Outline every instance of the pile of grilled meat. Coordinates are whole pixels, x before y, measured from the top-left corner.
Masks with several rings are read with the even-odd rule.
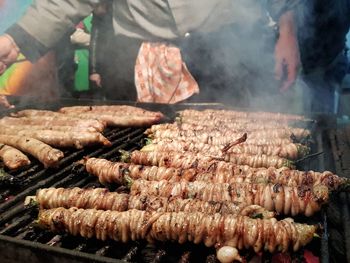
[[[152,242],[175,241],[181,244],[186,242],[201,243],[217,249],[217,259],[221,262],[246,261],[241,251],[246,250],[254,251],[258,256],[261,251],[278,252],[297,251],[308,244],[319,233],[318,225],[296,222],[292,217],[300,216],[309,217],[320,211],[321,207],[328,202],[329,194],[348,182],[329,172],[300,171],[295,169],[295,161],[306,156],[309,152],[309,148],[301,142],[311,134],[306,128],[296,128],[293,124],[307,121],[303,116],[258,112],[252,113],[224,110],[183,110],[174,123],[153,125],[145,132],[149,137],[147,145],[140,150],[129,152],[122,152],[120,163],[96,158],[85,159],[84,164],[88,173],[97,177],[103,185],[125,185],[131,190],[127,193],[116,193],[104,188],[87,189],[75,188],[68,189],[58,188],[40,189],[35,197],[29,197],[40,206],[38,224],[54,232],[64,232],[89,238],[94,237],[101,240],[111,239],[123,242],[138,240],[145,240]],[[59,114],[70,114],[93,117],[94,107],[71,107],[61,109]],[[150,124],[161,117],[160,113],[147,112],[147,123]],[[126,121],[125,125],[140,123],[133,120],[133,115],[124,114]],[[17,116],[37,116],[28,112],[19,112]],[[103,121],[109,122],[112,118],[106,117]],[[97,110],[106,111],[102,107]]]
[[[153,112],[130,106],[75,106],[61,108],[58,112],[42,110],[25,110],[14,113],[11,117],[5,117],[0,120],[0,158],[7,168],[14,170],[30,164],[30,159],[24,154],[29,154],[37,159],[46,167],[57,167],[60,160],[64,157],[64,153],[60,150],[52,147],[63,148],[69,148],[73,147],[79,149],[93,145],[110,146],[110,142],[101,134],[107,126],[136,127],[142,127],[151,125],[160,121],[164,116],[159,112]]]

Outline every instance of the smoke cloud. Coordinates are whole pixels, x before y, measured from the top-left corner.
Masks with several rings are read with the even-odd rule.
[[[199,100],[209,102],[222,102],[229,106],[238,107],[245,107],[258,110],[283,111],[289,111],[291,107],[290,92],[286,94],[279,94],[279,87],[280,83],[276,81],[274,71],[275,66],[274,49],[278,34],[274,21],[270,17],[266,8],[258,1],[233,1],[235,13],[233,15],[237,18],[235,23],[229,25],[217,32],[210,33],[209,36],[199,36],[194,35],[182,48],[184,53],[184,57],[190,57],[189,61],[186,62],[194,76],[199,83],[201,90]]]

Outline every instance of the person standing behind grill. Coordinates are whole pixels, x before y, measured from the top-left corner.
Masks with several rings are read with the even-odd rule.
[[[299,61],[299,56],[293,21],[292,8],[301,1],[281,0],[267,0],[263,1],[253,0],[191,0],[154,0],[150,1],[136,0],[115,1],[113,3],[113,25],[115,34],[114,53],[110,55],[115,58],[116,64],[111,65],[117,85],[114,90],[107,90],[107,97],[122,100],[137,100],[147,102],[157,102],[174,103],[186,99],[199,92],[198,86],[184,62],[191,61],[191,55],[186,52],[183,59],[179,47],[201,44],[201,38],[209,47],[213,44],[215,48],[209,49],[209,53],[215,50],[216,62],[234,60],[237,55],[228,52],[231,43],[227,43],[223,48],[220,44],[221,52],[216,51],[216,40],[211,38],[219,32],[220,37],[225,35],[225,30],[236,25],[243,26],[242,31],[260,23],[265,15],[264,2],[269,8],[270,15],[279,23],[279,37],[277,41],[275,50],[276,60],[276,74],[278,78],[283,80],[281,85],[282,89],[288,89],[294,82]],[[16,58],[20,49],[30,60],[35,60],[47,52],[64,34],[84,17],[91,13],[95,5],[101,2],[97,0],[80,1],[76,0],[37,0],[19,22],[7,30],[7,35],[0,37],[0,73],[4,71]],[[237,68],[228,68],[221,72],[227,80],[225,87],[230,87],[217,93],[201,84],[201,95],[210,92],[213,100],[220,101],[232,87],[234,80],[230,76]],[[219,77],[212,74],[212,79]],[[136,89],[132,87],[135,80]],[[286,78],[282,77],[285,71]],[[212,65],[213,69],[218,65]],[[237,97],[236,102],[241,100]]]
[[[305,85],[302,85],[303,93],[304,112],[311,112],[337,113],[338,109],[336,93],[341,93],[340,89],[342,81],[348,70],[348,63],[346,43],[346,36],[350,27],[350,0],[309,0],[305,6],[297,12],[297,18],[299,30],[298,31],[298,36],[301,56],[302,70],[301,78]]]
[[[112,79],[107,75],[108,68],[113,62],[111,57],[111,53],[113,49],[114,33],[113,27],[112,6],[111,1],[105,1],[98,5],[95,9],[93,13],[92,25],[91,34],[91,39],[89,51],[89,77],[91,88],[93,91],[93,98],[105,99],[104,90],[110,87],[108,80]]]

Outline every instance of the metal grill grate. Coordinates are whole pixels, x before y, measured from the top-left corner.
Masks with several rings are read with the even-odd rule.
[[[347,262],[350,262],[350,193],[343,192],[332,203],[337,211],[334,216],[330,213],[331,222],[331,226],[333,230],[331,234],[334,236],[334,243],[337,244],[332,244],[338,252],[342,254],[346,258]],[[333,129],[328,132],[328,135],[332,150],[336,173],[340,176],[345,177],[350,179],[350,126],[341,128]],[[343,241],[341,246],[337,243],[339,240]]]

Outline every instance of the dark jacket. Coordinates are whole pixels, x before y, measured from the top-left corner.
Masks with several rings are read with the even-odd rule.
[[[345,48],[346,38],[350,25],[350,0],[309,0],[306,5],[296,12],[298,16],[298,33],[301,57],[302,65],[305,72],[311,71],[316,68],[325,67],[331,63]]]

